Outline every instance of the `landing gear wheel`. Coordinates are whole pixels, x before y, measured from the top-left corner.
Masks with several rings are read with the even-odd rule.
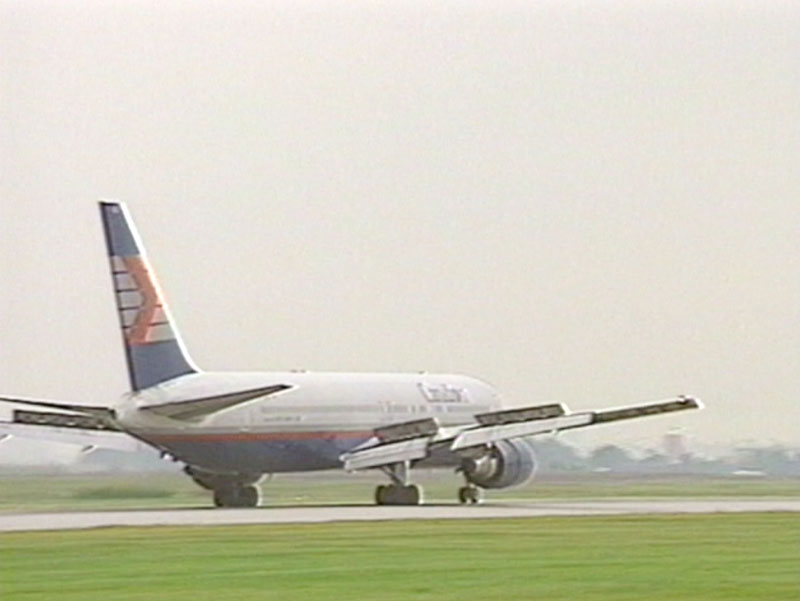
[[[417,485],[412,484],[399,488],[402,492],[401,496],[403,505],[419,505],[422,499],[422,489]]]
[[[239,491],[239,507],[245,507],[250,508],[258,506],[260,500],[259,489],[253,485],[248,485],[240,488]]]
[[[477,504],[480,500],[480,492],[478,488],[473,486],[465,486],[458,489],[458,499],[461,504]]]
[[[422,498],[422,492],[420,487],[416,485],[409,485],[403,486],[394,484],[392,485],[382,485],[377,487],[375,493],[375,500],[377,505],[419,505]]]
[[[253,485],[245,485],[226,488],[214,489],[213,502],[216,507],[237,508],[243,508],[256,507],[259,502],[259,491],[257,487]]]

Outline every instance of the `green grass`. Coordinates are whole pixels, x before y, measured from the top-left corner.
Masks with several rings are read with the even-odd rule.
[[[148,486],[138,486],[129,484],[127,485],[114,485],[94,487],[86,487],[76,490],[73,496],[74,499],[98,499],[102,500],[115,499],[161,499],[173,496],[174,492],[168,488]]]
[[[0,475],[0,512],[150,508],[161,507],[209,507],[210,493],[200,488],[184,475],[164,473],[144,474],[131,473],[115,475]],[[570,500],[626,498],[708,498],[741,497],[760,498],[796,497],[800,491],[800,478],[763,478],[759,479],[685,476],[628,477],[611,474],[581,474],[565,476],[544,474],[525,487],[490,491],[486,495],[490,501],[503,502],[565,499]],[[279,475],[262,485],[266,505],[353,504],[371,502],[375,486],[386,479],[379,473],[348,474],[337,472]],[[435,502],[454,502],[456,491],[462,480],[450,470],[414,470],[413,477],[424,487],[426,499]]]
[[[639,601],[790,600],[800,598],[800,527],[797,514],[750,514],[636,517],[600,517],[350,523],[310,525],[156,528],[115,528],[81,531],[16,533],[0,535],[0,590],[3,601],[84,601],[88,599],[121,600],[217,601],[221,599],[294,601],[333,600],[524,600]]]

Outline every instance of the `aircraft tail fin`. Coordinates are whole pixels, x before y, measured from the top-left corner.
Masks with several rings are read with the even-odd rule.
[[[124,204],[110,201],[100,201],[100,207],[121,330],[128,368],[131,389],[137,391],[177,377],[198,371],[185,349],[169,311],[131,219]]]

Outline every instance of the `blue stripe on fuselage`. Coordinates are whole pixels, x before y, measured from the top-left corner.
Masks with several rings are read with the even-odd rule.
[[[315,437],[305,434],[296,437],[261,435],[245,433],[224,435],[159,435],[139,436],[169,453],[179,460],[188,464],[212,470],[231,472],[253,471],[263,473],[292,472],[331,469],[341,467],[340,455],[366,441],[372,436],[368,433],[321,433]]]

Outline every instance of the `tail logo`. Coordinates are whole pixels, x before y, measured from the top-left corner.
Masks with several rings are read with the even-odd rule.
[[[112,256],[111,260],[115,291],[125,338],[129,345],[136,346],[175,339],[175,335],[170,324],[156,283],[144,259],[140,256]]]

